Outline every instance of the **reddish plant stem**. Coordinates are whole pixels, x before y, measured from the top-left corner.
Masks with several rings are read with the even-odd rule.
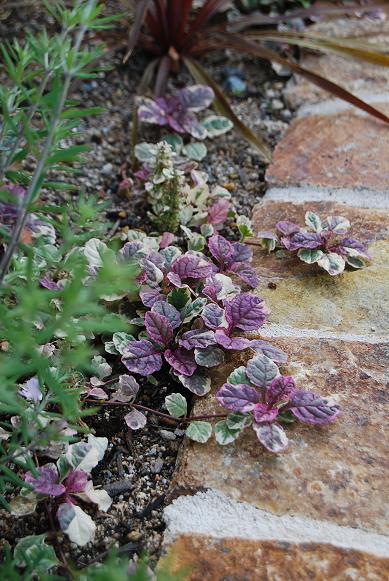
[[[196,416],[180,418],[175,418],[169,415],[149,407],[140,404],[136,404],[119,402],[101,402],[89,400],[88,399],[84,402],[95,404],[102,406],[130,406],[136,409],[149,412],[150,413],[168,420],[171,421],[175,421],[178,423],[190,423],[191,421],[204,420],[210,420],[220,418],[226,418],[228,414],[215,414]]]

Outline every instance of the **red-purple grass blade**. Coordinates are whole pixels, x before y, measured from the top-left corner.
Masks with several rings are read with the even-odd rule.
[[[171,69],[171,58],[167,55],[163,55],[160,60],[156,79],[154,92],[156,96],[160,96],[165,93],[169,73]]]
[[[149,7],[152,0],[140,0],[136,6],[134,20],[131,30],[128,42],[127,48],[127,52],[123,60],[124,64],[128,60],[132,53],[138,41],[141,30],[141,28],[145,18],[147,10]]]
[[[196,33],[208,23],[212,17],[222,10],[225,7],[230,4],[230,0],[206,0],[205,2],[197,14],[190,28],[190,34],[192,35]]]
[[[298,18],[311,18],[317,16],[339,16],[354,15],[379,9],[385,12],[389,12],[389,7],[387,1],[367,6],[346,6],[342,7],[336,6],[330,7],[312,6],[306,9],[302,9],[290,10],[281,15],[273,16],[266,15],[256,11],[251,14],[235,20],[228,24],[228,32],[238,32],[254,26],[269,24],[276,24]]]
[[[233,123],[236,130],[258,151],[265,161],[271,162],[271,152],[265,142],[240,120],[233,111],[223,92],[218,85],[203,68],[198,62],[190,58],[184,58],[183,60],[195,82],[207,85],[211,87],[215,94],[214,108],[221,114],[230,119]]]
[[[322,89],[362,110],[380,120],[389,123],[389,117],[335,83],[309,70],[302,67],[296,63],[282,57],[277,53],[259,45],[255,42],[246,39],[241,36],[238,37],[232,34],[223,33],[219,35],[220,45],[226,48],[230,48],[246,54],[250,54],[269,61],[276,62],[286,67],[305,78]]]
[[[389,56],[378,50],[374,50],[374,45],[359,42],[354,44],[346,39],[333,39],[315,36],[304,33],[283,32],[271,31],[265,31],[254,33],[247,33],[246,37],[261,42],[268,40],[296,45],[306,48],[320,51],[326,53],[334,53],[345,57],[368,62],[375,65],[389,67]]]
[[[180,21],[175,40],[176,44],[174,45],[179,48],[182,44],[189,26],[190,20],[189,19],[193,3],[193,0],[176,0],[180,5]]]

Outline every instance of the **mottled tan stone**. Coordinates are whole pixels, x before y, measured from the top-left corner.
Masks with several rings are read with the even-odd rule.
[[[387,393],[389,344],[375,345],[328,340],[298,339],[289,338],[271,341],[289,354],[290,364],[283,368],[283,372],[294,376],[300,388],[313,390],[324,395],[337,395],[343,414],[334,424],[321,428],[297,424],[286,428],[291,446],[281,455],[272,455],[260,446],[252,429],[248,428],[233,445],[219,446],[213,438],[205,445],[187,442],[181,450],[178,470],[175,477],[172,494],[179,494],[183,491],[213,488],[236,500],[248,502],[255,506],[279,515],[292,515],[312,518],[352,527],[357,527],[384,534],[388,524],[388,508],[384,499],[387,486],[387,449],[384,432],[387,419],[385,404]],[[234,368],[244,361],[245,354],[239,354],[214,372],[212,393],[196,402],[193,414],[198,415],[222,412],[213,396]]]
[[[296,257],[277,259],[274,253],[268,254],[257,246],[253,246],[254,254],[253,264],[260,277],[260,283],[256,292],[265,299],[272,311],[270,322],[278,324],[283,324],[302,329],[306,328],[358,334],[389,334],[389,223],[387,211],[362,209],[329,202],[309,202],[302,204],[295,204],[287,202],[268,202],[266,200],[254,207],[253,218],[254,232],[275,231],[275,225],[278,221],[287,219],[303,226],[305,211],[312,210],[324,218],[330,215],[343,215],[350,220],[352,227],[350,231],[351,235],[369,245],[373,260],[369,266],[359,271],[349,270],[337,277],[332,277],[315,265],[305,264]]]
[[[389,158],[387,154],[389,146],[389,130],[386,124],[370,116],[361,116],[350,109],[336,115],[315,115],[294,120],[284,137],[275,149],[273,160],[266,173],[266,178],[269,184],[277,186],[312,186],[342,188],[363,188],[387,192],[389,180]],[[377,108],[389,114],[389,105],[378,104]]]
[[[377,94],[387,94],[389,87],[389,68],[380,66],[354,59],[343,57],[337,54],[321,54],[303,53],[300,64],[304,67],[342,86],[351,92],[373,96]],[[347,19],[337,19],[328,22],[324,22],[310,26],[309,31],[318,35],[331,38],[340,37],[358,38],[362,42],[372,45],[389,46],[389,21],[379,22],[365,19],[361,20]],[[299,76],[295,76],[288,86],[285,96],[290,106],[295,108],[301,105],[310,104],[333,98],[331,94],[321,89]]]
[[[159,565],[172,574],[184,573],[184,581],[303,581],[307,580],[316,581],[330,580],[335,581],[357,580],[382,581],[387,579],[389,560],[373,556],[367,553],[339,548],[324,544],[310,543],[303,544],[271,541],[253,541],[241,539],[219,539],[197,535],[181,535],[169,549],[168,554]]]

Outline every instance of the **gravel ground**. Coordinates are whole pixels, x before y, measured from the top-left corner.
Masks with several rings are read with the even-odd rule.
[[[95,544],[80,549],[60,535],[59,539],[68,558],[80,567],[101,558],[112,545],[120,546],[124,554],[149,552],[153,563],[158,558],[164,526],[162,512],[182,435],[171,425],[165,425],[151,417],[146,428],[138,432],[130,433],[122,420],[123,410],[105,408],[102,412],[86,421],[98,436],[108,436],[110,444],[104,462],[95,470],[94,483],[106,488],[113,497],[113,505],[107,514],[93,514],[97,527]],[[103,106],[107,111],[97,118],[90,118],[83,122],[81,135],[77,142],[89,144],[91,148],[81,177],[77,178],[75,196],[79,190],[97,194],[109,202],[108,218],[114,221],[120,218],[120,227],[147,227],[146,208],[144,197],[134,194],[129,199],[118,195],[118,185],[123,178],[132,176],[130,139],[133,98],[147,60],[144,56],[137,56],[126,66],[122,65],[123,49],[109,54],[112,70],[100,74],[100,78],[78,84],[71,96],[87,107]],[[272,147],[285,131],[292,114],[284,104],[282,93],[286,79],[277,76],[270,66],[251,59],[238,58],[228,53],[219,53],[203,63],[222,86],[230,69],[236,69],[247,84],[246,94],[239,98],[230,96],[234,110],[243,121],[253,129],[261,130]],[[208,156],[201,167],[210,173],[210,181],[225,186],[231,191],[239,211],[249,216],[253,205],[264,195],[264,178],[265,166],[258,154],[232,131],[222,138],[208,143]],[[2,542],[12,545],[23,536],[46,532],[47,524],[44,511],[19,520],[1,510],[0,535]],[[19,19],[11,19],[12,30],[0,22],[0,35],[22,34],[25,29],[26,16],[20,15]],[[142,402],[161,410],[165,392],[160,389],[149,393]],[[141,127],[140,140],[149,139],[158,135],[153,129]],[[182,86],[190,80],[181,72],[173,82],[176,87]],[[39,30],[39,19],[30,18],[32,29]],[[56,202],[64,203],[60,197]]]

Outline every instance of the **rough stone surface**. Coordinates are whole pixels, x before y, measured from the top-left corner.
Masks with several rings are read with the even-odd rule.
[[[373,557],[366,553],[313,543],[302,544],[271,541],[252,541],[237,539],[217,539],[196,535],[182,535],[172,546],[165,561],[171,574],[177,574],[181,571],[189,571],[185,581],[285,581],[300,581],[304,580],[321,581],[327,579],[333,581],[359,580],[380,581],[387,579],[388,559]]]
[[[280,220],[288,219],[304,226],[305,211],[311,210],[324,217],[331,215],[343,215],[349,219],[352,226],[351,235],[368,244],[373,257],[371,265],[359,271],[350,270],[337,277],[331,277],[317,266],[305,264],[296,257],[281,259],[276,258],[275,253],[268,254],[260,248],[254,247],[254,265],[261,278],[257,293],[265,299],[272,311],[271,322],[277,324],[286,324],[292,327],[315,329],[361,335],[388,336],[389,324],[389,224],[387,211],[362,209],[326,202],[311,202],[303,204],[295,204],[284,202],[268,202],[264,201],[254,208],[253,221],[255,232],[275,230],[274,226]]]
[[[359,94],[363,99],[363,93],[368,94],[384,94],[388,92],[389,86],[389,69],[384,67],[334,54],[305,54],[301,60],[301,65],[329,79],[350,91]],[[387,20],[383,22],[348,19],[339,19],[321,23],[310,27],[310,31],[326,37],[356,37],[363,43],[374,45],[387,46],[389,39],[389,24]],[[285,96],[290,106],[294,108],[311,103],[315,103],[329,98],[331,95],[300,77],[291,80]]]
[[[289,339],[272,341],[290,354],[290,364],[282,371],[294,375],[300,387],[314,390],[324,395],[337,395],[344,414],[338,421],[322,429],[296,424],[287,430],[291,445],[285,453],[275,456],[263,450],[250,428],[233,444],[224,447],[217,445],[213,438],[205,445],[187,442],[181,452],[175,483],[176,492],[213,488],[236,500],[242,500],[276,514],[288,514],[324,520],[342,525],[383,533],[387,530],[387,508],[382,501],[382,492],[385,488],[385,472],[387,468],[387,451],[384,439],[384,427],[387,415],[385,408],[388,378],[386,362],[389,354],[389,344],[367,345],[360,343],[345,343],[335,340]],[[216,371],[213,378],[213,393],[197,401],[194,407],[194,414],[221,412],[214,398],[215,391],[225,382],[228,375],[236,366],[242,364],[243,353]]]
[[[273,160],[266,173],[268,184],[276,186],[294,186],[298,185],[340,188],[364,188],[382,191],[388,189],[389,173],[389,159],[387,155],[389,144],[389,132],[386,124],[369,116],[360,116],[350,110],[336,115],[322,116],[316,115],[295,120],[290,126],[284,138],[275,149]],[[389,114],[389,104],[376,105],[382,111]]]

